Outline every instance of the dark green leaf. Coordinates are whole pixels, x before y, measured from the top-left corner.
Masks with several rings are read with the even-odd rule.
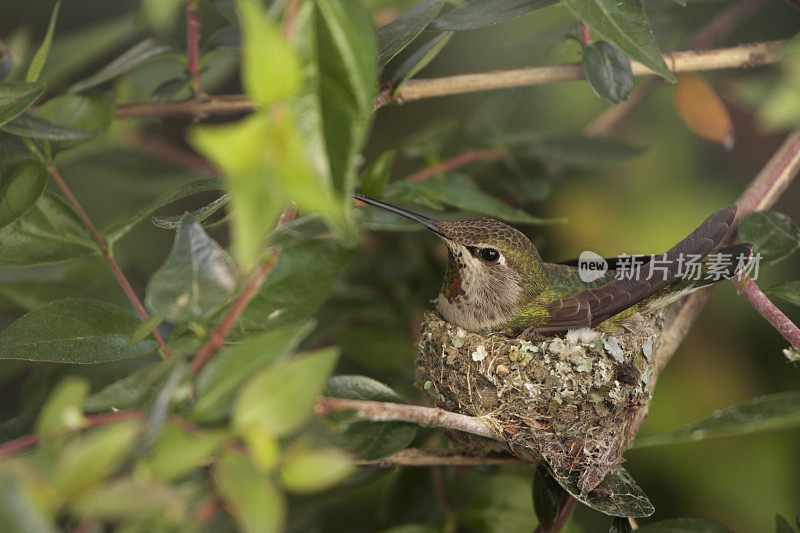
[[[87,138],[92,138],[100,135],[106,131],[110,125],[114,115],[115,106],[111,100],[103,97],[89,97],[78,95],[66,95],[51,99],[41,106],[36,112],[36,116],[44,119],[69,129],[90,134]],[[54,152],[67,149],[80,144],[87,139],[69,141],[51,141],[51,148]]]
[[[337,413],[329,418],[336,423],[340,438],[337,440],[337,444],[363,459],[372,460],[388,456],[408,447],[416,435],[418,426],[412,424],[393,422],[380,423],[361,420],[346,413]],[[330,378],[323,393],[326,396],[351,399],[399,403],[407,403],[400,396],[387,386],[368,377],[352,375],[341,375]]]
[[[663,59],[640,0],[564,0],[564,4],[572,14],[630,57],[639,61],[659,75],[672,82],[676,81]]]
[[[765,291],[765,293],[771,296],[776,296],[790,303],[800,306],[800,281],[790,281],[771,288]]]
[[[520,155],[528,155],[569,166],[592,168],[600,164],[612,164],[638,156],[644,152],[644,148],[612,139],[573,137],[550,137],[535,140],[519,151],[514,151]]]
[[[636,531],[643,533],[731,533],[731,530],[719,524],[701,519],[689,518],[678,518],[666,520],[643,526]]]
[[[411,54],[408,58],[403,61],[391,76],[391,82],[395,89],[395,93],[409,79],[415,75],[432,61],[444,47],[453,35],[453,32],[439,32]]]
[[[129,358],[149,353],[157,347],[156,342],[144,341],[132,347],[128,347],[128,340],[140,322],[135,317],[117,306],[100,301],[79,299],[67,299],[55,301],[32,311],[17,320],[0,333],[0,359],[20,359],[43,362],[74,363],[95,363]]]
[[[619,103],[625,101],[633,89],[633,77],[629,59],[615,47],[603,41],[599,41],[585,46],[583,52],[583,66],[585,74],[593,90],[597,95],[614,103]]]
[[[153,274],[147,285],[145,302],[149,310],[161,315],[174,324],[183,324],[193,320],[201,320],[220,307],[224,305],[236,287],[237,273],[235,264],[222,247],[209,237],[198,222],[190,217],[185,217],[178,229],[170,255],[161,267]]]
[[[216,464],[214,477],[218,491],[233,515],[240,530],[249,533],[263,532],[270,533],[282,531],[286,512],[286,505],[282,493],[276,488],[269,475],[261,472],[242,456],[229,452]]]
[[[47,59],[52,41],[56,22],[61,3],[60,0],[56,2],[51,15],[49,25],[42,43],[35,54],[32,60],[26,75],[25,82],[33,82],[37,81]]]
[[[204,192],[224,190],[224,184],[219,178],[208,178],[182,185],[160,196],[126,220],[112,226],[104,231],[107,240],[113,243],[128,232],[132,227],[152,214],[159,209],[172,203],[187,197]]]
[[[480,190],[472,179],[462,174],[452,174],[447,176],[416,182],[398,182],[387,189],[387,195],[390,191],[392,197],[403,200],[416,202],[420,200],[431,199],[463,210],[493,217],[510,222],[532,224],[543,224],[562,223],[563,219],[545,219],[533,216],[519,209],[514,208]]]
[[[232,330],[230,338],[240,340],[261,332],[286,325],[304,322],[319,308],[326,299],[334,283],[355,253],[354,249],[347,248],[330,239],[308,241],[286,249],[281,255],[277,265],[267,278],[257,294],[243,313]]]
[[[230,197],[226,194],[221,196],[212,202],[198,209],[188,212],[188,214],[196,220],[201,223],[218,211],[227,204]],[[163,229],[177,229],[185,215],[174,215],[170,216],[155,216],[151,217],[151,222],[156,226]],[[221,222],[218,220],[210,223],[202,224],[204,228],[215,226]]]
[[[743,242],[752,242],[754,246],[753,253],[761,255],[761,260],[773,263],[781,262],[800,247],[800,231],[795,223],[787,216],[781,213],[773,211],[763,211],[750,214],[742,220],[739,230],[739,239]]]
[[[0,265],[9,266],[23,266],[54,262],[95,253],[97,249],[88,232],[78,216],[66,202],[58,195],[45,191],[25,215],[0,230]]]
[[[560,485],[555,480],[551,474],[541,465],[535,469],[532,487],[532,492],[533,504],[540,526],[545,529],[551,529],[557,516],[564,492]]]
[[[81,428],[85,421],[83,414],[83,403],[89,391],[89,384],[85,379],[69,376],[61,381],[49,396],[40,413],[36,425],[36,433],[40,436],[46,436],[64,430],[75,430]]]
[[[76,93],[95,87],[125,74],[152,59],[165,55],[172,50],[172,46],[160,43],[151,37],[138,43],[91,76],[75,83],[69,88],[69,92]]]
[[[47,170],[43,164],[37,161],[25,161],[7,172],[0,182],[0,228],[6,226],[19,218],[29,211],[44,191],[48,177]]]
[[[140,323],[132,335],[127,346],[133,346],[151,335],[153,331],[157,329],[160,324],[164,321],[164,317],[156,313],[152,313],[147,319]]]
[[[221,49],[237,51],[241,50],[241,35],[239,29],[233,26],[229,26],[216,31],[210,36],[205,44],[206,48],[210,50],[217,49]]]
[[[201,422],[213,421],[225,417],[235,392],[245,381],[271,362],[292,353],[313,328],[311,323],[298,321],[250,338],[241,344],[225,350],[206,365],[198,377],[196,385],[196,400],[192,413],[192,419]]]
[[[95,133],[69,129],[33,115],[26,114],[22,114],[11,121],[0,127],[4,131],[19,136],[38,139],[62,141],[84,140],[93,137]]]
[[[776,513],[775,517],[776,529],[776,533],[795,533],[794,529],[784,517]]]
[[[317,397],[322,391],[329,376],[336,364],[338,357],[338,350],[334,347],[328,347],[309,353],[297,355],[285,361],[279,362],[263,370],[251,378],[241,389],[234,403],[232,413],[234,427],[241,433],[253,428],[262,428],[275,437],[283,437],[291,434],[304,424],[311,415],[313,406]]]
[[[764,431],[797,427],[800,423],[800,392],[792,391],[752,399],[742,404],[719,411],[707,418],[670,433],[636,439],[630,448],[638,448],[650,446],[697,441],[715,437],[741,435]]]
[[[451,141],[459,127],[459,121],[455,118],[448,118],[446,119],[437,119],[429,121],[402,140],[401,147],[401,153],[407,157],[420,158],[439,157],[441,152],[447,143]]]
[[[386,186],[390,178],[391,167],[397,154],[397,150],[388,150],[380,155],[364,172],[362,176],[362,194],[372,197],[379,197]]]
[[[45,89],[45,84],[41,82],[30,83],[24,82],[0,82],[0,126],[6,123],[19,115],[34,103],[43,93]]]
[[[458,519],[471,531],[486,533],[522,533],[534,531],[536,524],[535,513],[533,512],[530,495],[529,478],[517,475],[501,474],[489,477],[475,487],[468,502],[458,510]]]
[[[443,0],[422,0],[408,11],[377,31],[378,51],[378,66],[382,67],[387,63],[416,38],[436,16],[443,6]]]
[[[630,522],[627,518],[619,517],[613,517],[612,520],[611,525],[609,529],[609,533],[632,533],[633,531]]]
[[[209,0],[210,3],[214,8],[226,21],[237,27],[239,22],[236,13],[234,0]]]
[[[431,29],[446,30],[466,30],[484,27],[515,18],[557,3],[558,0],[471,0],[465,4],[450,11],[437,18],[431,25]]]
[[[605,477],[596,490],[583,494],[578,486],[579,472],[561,472],[548,468],[554,477],[562,487],[580,502],[607,515],[621,517],[644,517],[652,515],[656,511],[645,494],[628,473],[621,466],[615,466]]]
[[[84,405],[86,411],[93,412],[106,411],[116,409],[128,409],[139,405],[151,394],[155,392],[157,384],[165,377],[171,366],[167,364],[155,363],[141,368],[89,395]]]

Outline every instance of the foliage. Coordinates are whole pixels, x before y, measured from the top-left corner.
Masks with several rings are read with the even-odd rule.
[[[674,7],[628,0],[421,0],[191,0],[142,0],[134,13],[121,6],[78,25],[73,3],[54,2],[43,19],[32,5],[15,9],[32,20],[0,21],[0,76],[0,384],[0,530],[258,531],[347,529],[401,531],[526,531],[553,523],[567,492],[594,510],[587,530],[616,516],[648,516],[655,510],[645,493],[659,488],[652,478],[637,482],[618,465],[596,493],[581,494],[576,475],[521,468],[485,467],[468,471],[363,467],[410,447],[441,448],[443,432],[405,422],[368,422],[346,411],[319,418],[313,411],[319,396],[402,404],[427,402],[426,393],[412,390],[414,329],[437,286],[443,251],[405,233],[417,227],[377,210],[355,209],[350,195],[357,192],[411,205],[432,216],[486,215],[544,233],[555,243],[568,213],[577,225],[604,227],[587,207],[586,190],[629,198],[614,174],[662,156],[661,147],[647,135],[594,138],[575,132],[580,112],[627,100],[634,89],[631,59],[674,82],[659,45],[676,41],[668,25],[686,32],[695,25]],[[519,102],[471,100],[461,112],[405,113],[375,117],[376,96],[396,97],[424,69],[469,59],[473,49],[492,50],[491,71],[506,65],[499,51],[509,44],[538,59],[581,62],[587,81]],[[636,439],[633,449],[789,428],[800,424],[798,392],[759,395],[678,430]],[[755,89],[736,79],[733,94],[775,94],[769,104],[750,97],[762,121],[774,129],[797,126],[797,38],[785,48],[780,75],[754,73]],[[674,92],[678,112],[697,135],[727,145],[733,134],[732,120],[710,82],[682,75]],[[740,233],[767,262],[791,265],[800,244],[798,228],[789,215],[767,210],[744,218]],[[125,118],[135,104],[207,106],[186,121],[167,116],[138,121]],[[723,526],[695,518],[647,523],[642,531],[723,531]],[[778,279],[767,293],[800,305],[799,281]],[[757,34],[767,41],[798,30],[776,15]],[[577,47],[566,38],[581,21],[603,39]],[[245,99],[253,104],[246,116],[216,116],[216,106]],[[199,18],[201,45],[184,44],[186,13]],[[555,189],[571,191],[569,211],[548,195]],[[662,116],[646,117],[640,131],[660,130]],[[226,100],[213,95],[238,88],[243,98]],[[657,212],[686,214],[680,200]],[[652,502],[679,516],[661,494]],[[397,177],[422,168],[430,172],[407,180]],[[376,29],[375,21],[388,12],[394,20]],[[629,228],[604,228],[603,234],[624,234]],[[673,427],[693,418],[678,412]],[[195,74],[204,93],[192,94]],[[778,516],[778,532],[792,527]],[[630,460],[636,478],[644,467]],[[363,230],[385,230],[373,238]]]

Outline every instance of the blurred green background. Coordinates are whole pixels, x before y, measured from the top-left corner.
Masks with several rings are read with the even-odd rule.
[[[605,255],[660,252],[681,238],[708,214],[734,201],[782,141],[785,131],[767,131],[753,111],[752,99],[740,98],[745,86],[766,99],[776,67],[702,74],[724,99],[735,126],[736,143],[731,152],[701,139],[687,129],[675,111],[672,86],[663,86],[611,133],[613,137],[647,148],[641,156],[616,164],[557,169],[538,160],[522,161],[516,175],[501,164],[477,164],[463,169],[489,190],[540,217],[569,217],[567,225],[520,228],[533,238],[546,260],[573,258],[587,248]],[[414,402],[426,401],[413,387],[415,327],[437,291],[447,252],[434,236],[423,233],[365,233],[363,247],[319,315],[320,324],[311,344],[336,343],[343,348],[343,361],[337,373],[360,373],[386,382]],[[791,518],[800,513],[800,432],[787,431],[627,452],[625,464],[658,509],[653,519],[688,516],[717,520],[736,531],[772,531],[775,512]],[[759,395],[799,388],[800,368],[781,356],[786,344],[726,282],[721,284],[659,381],[642,436],[668,431]],[[393,180],[467,149],[486,147],[487,132],[501,130],[531,134],[574,134],[610,105],[596,96],[584,81],[435,99],[384,108],[377,113],[364,161],[369,163],[386,150],[410,145],[408,138],[440,125],[432,140],[442,145],[424,157],[401,155],[392,167]],[[434,487],[441,476],[450,504],[474,502],[485,496],[507,503],[490,513],[478,505],[469,522],[475,530],[507,531],[523,522],[530,504],[529,470],[508,468],[508,477],[497,477],[501,469],[364,471],[328,496],[294,504],[293,530],[372,530],[399,523],[442,521]],[[73,152],[60,162],[63,175],[99,227],[119,219],[162,192],[199,174],[146,156],[130,141],[138,132],[182,144],[188,119],[117,121],[105,147]],[[421,77],[578,61],[581,47],[564,36],[574,29],[574,20],[563,8],[553,7],[491,28],[457,33]],[[95,71],[113,56],[71,58],[68,36],[104,31],[117,55],[149,30],[136,1],[69,0],[63,4],[52,57],[44,76],[54,92]],[[52,273],[52,282],[26,282],[18,269],[0,268],[0,326],[5,326],[24,312],[56,297],[100,297],[127,306],[115,280],[98,258],[42,268]],[[5,440],[26,422],[7,418],[31,398],[41,398],[71,368],[0,361],[0,430]],[[663,50],[677,48],[731,2],[691,0],[685,8],[670,0],[656,0],[645,5]],[[117,256],[138,292],[169,251],[173,233],[143,224],[117,244]],[[781,0],[769,0],[717,46],[789,38],[800,30],[799,12]],[[47,24],[51,2],[3,1],[0,36],[10,46],[35,48]],[[162,59],[144,65],[112,86],[121,101],[146,101],[155,86],[183,68],[179,60]],[[239,92],[234,53],[224,52],[205,75],[209,92]],[[757,283],[765,288],[800,275],[800,253],[780,265],[761,269]],[[98,384],[122,377],[133,361],[80,369]],[[608,519],[581,506],[569,530],[601,531]],[[774,208],[800,222],[800,184],[794,183]],[[406,11],[414,1],[374,0],[366,2],[377,19]],[[225,23],[208,5],[200,4],[204,40]],[[184,46],[180,19],[161,28],[161,38],[179,48]],[[442,441],[438,432],[426,431],[416,444]],[[779,304],[791,319],[800,323],[800,308]],[[224,229],[212,234],[225,244]],[[208,196],[183,207],[199,207]]]

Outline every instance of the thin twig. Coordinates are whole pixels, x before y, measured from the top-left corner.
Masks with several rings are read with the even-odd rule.
[[[86,423],[82,429],[86,429],[101,426],[126,420],[141,417],[143,413],[140,409],[131,409],[108,413],[102,413],[86,416]],[[8,442],[0,444],[0,458],[6,457],[36,446],[42,438],[35,434],[30,434]]]
[[[46,161],[46,165],[53,180],[62,192],[68,202],[76,212],[90,233],[92,238],[97,245],[103,257],[110,267],[129,300],[136,310],[142,321],[148,320],[148,314],[124,274],[111,254],[105,242],[87,215],[62,178],[55,165],[52,161]],[[168,360],[172,357],[163,340],[157,330],[153,329],[152,334],[160,346],[164,358]]]
[[[374,109],[379,108],[395,100],[404,102],[434,97],[482,91],[578,80],[584,78],[582,65],[577,63],[471,74],[429,79],[409,80],[393,97],[391,89],[384,90],[375,98]],[[779,61],[783,41],[753,44],[715,50],[676,52],[665,54],[665,59],[673,72],[755,67]],[[250,112],[257,106],[243,95],[207,96],[207,100],[199,101],[193,98],[177,102],[128,104],[117,107],[115,118],[129,118],[236,114]],[[633,75],[652,75],[651,71],[639,63],[632,62]]]
[[[481,436],[495,440],[502,440],[500,435],[484,419],[447,411],[437,408],[386,402],[356,400],[327,397],[320,397],[315,406],[315,412],[320,416],[339,411],[353,411],[361,418],[373,421],[395,421],[410,422],[435,427],[454,430]]]
[[[173,145],[162,140],[148,136],[138,132],[131,134],[128,138],[133,145],[147,153],[165,161],[187,169],[196,171],[216,176],[221,175],[220,171],[201,157],[189,151]]]
[[[363,460],[355,463],[360,466],[368,466],[391,467],[397,466],[414,467],[449,466],[459,467],[472,466],[507,465],[527,465],[522,459],[510,455],[502,456],[475,456],[455,454],[447,450],[439,449],[429,449],[407,448],[385,458],[376,460]]]
[[[739,290],[739,291],[753,306],[759,314],[767,320],[792,346],[795,350],[800,350],[800,328],[796,325],[770,301],[768,297],[760,290],[750,278],[740,281],[733,277],[732,280]]]
[[[218,326],[207,341],[194,357],[191,364],[192,374],[197,375],[218,349],[222,347],[227,336],[241,314],[247,307],[255,296],[264,280],[276,265],[281,252],[281,248],[275,248],[271,254],[271,261],[255,268],[246,286],[223,318]],[[293,219],[296,213],[294,206],[284,210],[278,225],[284,225]]]
[[[187,49],[187,57],[188,61],[187,70],[191,79],[191,86],[195,99],[203,94],[200,82],[199,69],[199,54],[200,26],[197,11],[197,0],[186,0]]]
[[[721,39],[752,14],[763,4],[766,0],[741,0],[716,15],[710,22],[695,33],[687,43],[686,49],[698,49],[707,47]],[[624,102],[609,107],[584,128],[583,134],[590,137],[605,135],[625,117],[629,114],[658,88],[663,84],[663,80],[659,78],[653,78],[633,91]]]
[[[475,162],[481,161],[486,162],[499,160],[507,156],[509,152],[499,149],[492,150],[473,150],[465,152],[442,162],[423,169],[407,176],[401,181],[407,181],[414,182],[427,180],[438,175],[453,171]]]

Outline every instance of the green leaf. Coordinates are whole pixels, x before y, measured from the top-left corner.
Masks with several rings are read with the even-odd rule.
[[[612,139],[559,136],[537,139],[519,150],[513,150],[516,154],[530,156],[572,167],[579,167],[594,168],[598,165],[605,164],[614,164],[640,155],[644,152],[645,148],[633,145]]]
[[[296,55],[283,38],[278,27],[270,19],[260,4],[252,0],[237,0],[237,5],[243,41],[242,82],[246,92],[253,100],[264,106],[268,105],[279,99],[290,96],[298,86],[300,78],[300,66]]]
[[[174,49],[171,45],[160,43],[155,39],[149,38],[136,44],[94,74],[70,86],[68,90],[71,93],[78,93],[97,86],[121,76],[151,60],[166,55]]]
[[[89,395],[84,404],[84,409],[89,412],[94,412],[132,408],[142,404],[148,396],[155,393],[158,385],[172,367],[168,364],[160,363],[153,363],[133,371],[121,379],[112,383]]]
[[[258,373],[245,384],[237,396],[233,409],[233,424],[240,432],[250,427],[262,427],[277,437],[289,435],[299,428],[310,417],[315,400],[322,390],[337,361],[338,350],[330,346],[311,353],[296,356],[286,361],[275,364]]]
[[[602,36],[628,56],[639,61],[657,74],[672,82],[676,81],[675,75],[670,71],[663,59],[640,0],[564,0],[563,3],[572,14]]]
[[[543,466],[539,466],[535,470],[532,488],[533,506],[540,524],[543,529],[551,529],[554,523],[564,494],[564,491],[549,472]]]
[[[218,491],[230,510],[239,528],[246,533],[268,533],[282,531],[287,507],[283,495],[275,486],[268,475],[262,473],[241,456],[230,453],[226,453],[215,467],[215,478]]]
[[[91,132],[86,132],[69,129],[33,115],[26,114],[22,114],[4,125],[0,129],[5,132],[24,137],[47,140],[66,141],[82,140],[90,138],[95,135]]]
[[[431,29],[444,30],[448,31],[477,29],[515,18],[557,3],[559,0],[472,0],[438,17],[431,25]]]
[[[99,252],[79,217],[64,199],[46,190],[27,213],[12,223],[0,229],[0,266],[26,266],[54,262]]]
[[[74,502],[72,508],[77,515],[96,520],[113,521],[127,519],[133,519],[140,523],[149,520],[173,520],[186,514],[186,502],[178,487],[127,477],[115,480],[107,484],[91,488]]]
[[[749,434],[764,431],[797,427],[800,423],[800,391],[791,391],[752,399],[742,404],[718,411],[706,419],[686,426],[673,432],[636,439],[630,448],[639,448],[656,445],[672,444],[702,440],[709,438]]]
[[[361,189],[363,194],[370,197],[376,197],[380,196],[387,184],[390,178],[391,167],[397,155],[397,150],[389,150],[382,153],[364,172],[362,176],[362,185]]]
[[[563,219],[545,219],[533,216],[519,209],[514,208],[480,190],[473,180],[463,174],[452,174],[417,182],[397,182],[387,190],[387,195],[400,200],[417,202],[421,200],[423,204],[428,199],[467,211],[489,216],[509,222],[531,224],[545,224],[562,223]]]
[[[771,263],[777,263],[785,259],[800,247],[800,231],[795,223],[787,216],[781,213],[773,211],[761,211],[750,214],[742,220],[739,230],[739,239],[743,242],[752,242],[754,246],[753,254],[761,254],[761,260]]]
[[[5,173],[0,182],[0,228],[4,227],[18,219],[30,210],[44,191],[48,178],[47,169],[43,164],[37,161],[25,161]]]
[[[41,82],[30,83],[26,82],[16,82],[6,81],[0,83],[0,125],[5,124],[19,115],[34,103],[44,92],[45,88],[45,84]]]
[[[765,293],[771,296],[775,296],[780,298],[787,302],[800,306],[800,281],[790,281],[773,287],[765,291]]]
[[[113,102],[107,98],[98,96],[90,97],[78,95],[65,95],[49,100],[36,110],[36,116],[71,130],[87,133],[88,137],[79,140],[63,141],[51,141],[51,150],[55,152],[71,148],[102,134],[109,128],[113,119],[115,107]]]
[[[599,41],[585,46],[583,52],[583,66],[586,77],[595,94],[613,103],[619,103],[625,101],[631,93],[633,86],[633,77],[629,59],[615,47],[603,41]]]
[[[0,531],[15,532],[26,531],[44,533],[55,533],[61,530],[55,528],[51,520],[40,507],[41,502],[17,475],[9,469],[2,469],[0,473]]]
[[[115,305],[99,301],[79,299],[65,299],[55,301],[28,313],[14,322],[0,333],[0,359],[21,359],[42,362],[75,363],[85,364],[103,362],[134,357],[153,351],[158,346],[152,341],[143,341],[132,347],[128,347],[128,340],[140,322],[132,315]]]
[[[239,345],[227,349],[211,360],[203,369],[199,375],[196,384],[196,400],[192,413],[192,420],[202,422],[210,422],[224,417],[227,413],[236,391],[244,382],[268,364],[293,352],[313,328],[313,323],[298,321],[253,337]]]
[[[395,95],[402,85],[430,63],[435,58],[448,42],[453,35],[453,32],[438,32],[437,34],[422,45],[400,64],[391,77],[391,82],[394,87]]]
[[[137,420],[128,420],[96,429],[84,435],[74,437],[62,450],[53,474],[53,486],[60,496],[67,499],[71,498],[94,485],[109,475],[120,462],[133,444],[141,426]]]
[[[641,533],[731,533],[731,530],[719,524],[701,519],[689,518],[678,518],[661,521],[656,523],[641,526],[637,531]]]
[[[133,346],[150,336],[155,329],[164,321],[164,317],[158,314],[150,314],[146,320],[142,321],[133,333],[128,344],[129,347]]]
[[[594,509],[610,516],[627,517],[646,517],[652,515],[655,510],[648,498],[626,470],[619,466],[614,467],[605,477],[597,489],[584,495],[578,486],[579,472],[560,472],[548,466],[548,469],[559,484],[577,500]]]
[[[202,320],[225,303],[236,288],[237,274],[233,261],[219,244],[209,237],[198,222],[190,217],[185,217],[178,229],[172,249],[167,259],[150,279],[147,285],[145,302],[149,310],[163,316],[173,324],[184,324],[193,320]]]
[[[379,29],[376,34],[378,43],[378,66],[382,67],[387,63],[416,38],[438,14],[443,5],[443,0],[423,0],[399,17]]]
[[[85,421],[83,414],[83,403],[89,391],[89,384],[85,379],[74,377],[67,377],[60,382],[49,396],[40,413],[36,425],[36,435],[44,436],[64,430],[75,430],[81,428]]]
[[[329,179],[333,186],[340,194],[348,209],[351,204],[348,196],[354,191],[357,156],[365,140],[370,125],[377,72],[375,57],[375,36],[371,18],[360,2],[352,0],[316,0],[299,16],[300,54],[308,65],[299,96],[292,105],[302,137],[306,140],[313,165],[319,173]]]
[[[33,82],[37,81],[48,56],[53,37],[56,22],[61,3],[60,0],[58,0],[55,5],[50,18],[49,25],[42,43],[33,58],[26,75],[25,82]]]
[[[240,317],[229,336],[230,340],[241,340],[258,333],[282,326],[304,322],[320,307],[327,298],[334,283],[355,254],[355,249],[345,247],[330,239],[318,239],[301,243],[284,250],[281,255],[276,266],[267,278],[250,304]]]
[[[198,209],[188,212],[189,215],[199,222],[203,222],[227,204],[230,198],[226,193],[210,203]],[[151,217],[151,222],[156,226],[163,229],[177,229],[185,215],[169,215],[165,216],[155,216]],[[221,222],[218,220],[208,224],[203,224],[204,227],[209,227],[217,225]]]
[[[366,460],[373,460],[388,456],[408,447],[416,436],[417,425],[395,422],[372,422],[358,419],[345,412],[333,414],[328,417],[336,423],[340,436],[336,444]],[[401,403],[406,403],[404,399],[387,386],[368,377],[353,375],[341,375],[330,378],[323,393],[326,396],[351,399]]]
[[[290,492],[301,494],[307,494],[324,490],[339,483],[348,477],[355,471],[355,467],[351,464],[349,456],[336,449],[317,449],[292,453],[285,460],[279,473],[281,483]]]
[[[103,232],[106,236],[107,240],[112,243],[124,235],[138,223],[154,213],[159,209],[177,201],[199,193],[224,190],[224,185],[221,179],[215,178],[208,178],[181,185],[160,196],[126,220],[110,227]]]
[[[775,517],[776,529],[776,533],[795,533],[794,529],[784,517],[776,513]]]
[[[186,4],[183,0],[143,0],[141,3],[141,12],[150,27],[155,31],[159,33],[166,33],[170,31],[181,13]]]
[[[147,474],[166,482],[177,481],[191,474],[196,468],[209,462],[213,453],[218,449],[225,439],[225,434],[221,432],[204,431],[195,429],[190,433],[173,424],[167,424],[149,456],[137,467],[137,471]]]

